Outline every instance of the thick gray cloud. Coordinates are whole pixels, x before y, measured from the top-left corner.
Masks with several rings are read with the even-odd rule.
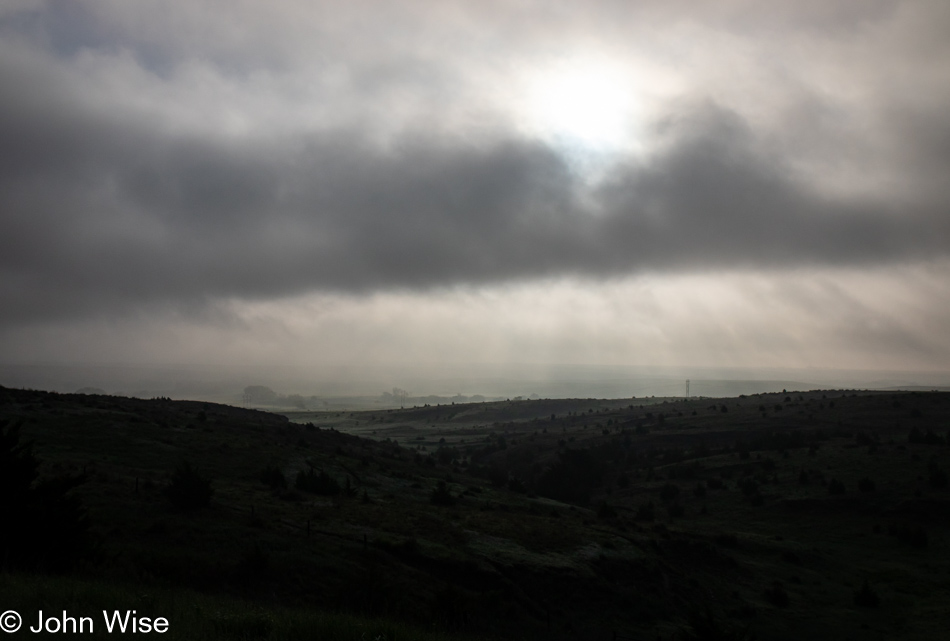
[[[950,131],[945,124],[946,86],[935,87],[929,97],[886,97],[852,131],[837,102],[813,87],[796,87],[793,108],[774,109],[764,126],[749,107],[710,96],[701,83],[644,126],[657,142],[647,155],[619,163],[596,187],[589,187],[560,149],[510,128],[492,126],[486,136],[451,131],[442,120],[459,105],[437,102],[449,94],[462,53],[433,58],[432,22],[412,21],[424,43],[407,50],[413,32],[388,36],[376,51],[358,49],[386,29],[364,17],[357,21],[355,42],[346,44],[347,26],[327,25],[325,39],[342,50],[338,60],[319,61],[321,71],[346,62],[345,100],[323,85],[317,93],[376,122],[390,108],[406,122],[381,143],[374,128],[339,116],[339,125],[295,126],[277,109],[274,122],[230,134],[194,123],[225,121],[227,104],[199,101],[211,81],[253,103],[256,73],[299,64],[290,43],[301,35],[274,24],[230,38],[220,23],[204,45],[194,24],[164,38],[123,11],[110,20],[94,5],[51,3],[43,9],[0,16],[0,86],[11,88],[0,103],[0,324],[177,305],[186,308],[228,297],[262,299],[320,290],[358,292],[500,282],[566,275],[609,277],[641,272],[686,272],[728,268],[775,269],[820,265],[875,265],[945,258],[950,251],[950,197],[940,178],[950,174]],[[849,3],[830,13],[813,7],[779,21],[723,12],[709,18],[723,33],[744,28],[750,19],[766,34],[787,24],[796,32],[822,25],[819,35],[871,28],[896,10],[884,3],[860,11]],[[827,189],[812,180],[825,164],[844,175],[881,172],[894,180],[894,190]],[[191,82],[181,68],[210,59],[216,75]],[[568,18],[546,15],[531,37],[538,43],[545,25]],[[860,80],[869,70],[855,67],[855,77],[873,94],[879,86]],[[623,8],[604,3],[604,25]],[[478,21],[468,14],[460,23],[479,35]],[[670,9],[655,9],[671,25]],[[421,85],[432,89],[415,104]],[[868,133],[867,121],[882,128]],[[96,94],[105,85],[115,93]]]

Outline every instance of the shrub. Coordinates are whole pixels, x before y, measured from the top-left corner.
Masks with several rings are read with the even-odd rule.
[[[880,598],[871,588],[867,580],[865,580],[862,586],[862,588],[854,593],[854,604],[859,607],[876,608],[880,606]]]
[[[522,480],[516,477],[511,477],[508,481],[508,489],[513,492],[523,494],[527,493],[527,489],[525,485]]]
[[[668,503],[672,502],[680,495],[680,487],[671,483],[667,483],[660,489],[660,497],[663,502]]]
[[[176,469],[172,477],[171,483],[165,488],[165,495],[176,508],[183,510],[195,510],[208,506],[213,492],[210,481],[192,468],[188,461],[183,461]]]
[[[689,615],[686,628],[681,630],[680,637],[685,641],[750,641],[755,638],[748,630],[737,628],[726,621],[721,620],[715,616],[707,606],[703,612],[695,611]]]
[[[331,477],[322,469],[318,475],[312,466],[307,473],[300,471],[295,480],[295,487],[300,490],[319,495],[335,496],[340,494],[342,489],[335,478]]]
[[[789,597],[781,582],[775,581],[770,588],[767,588],[764,593],[767,600],[774,606],[783,608],[789,606]]]
[[[440,480],[436,488],[432,492],[430,496],[430,502],[435,505],[444,506],[452,506],[456,504],[456,499],[450,492],[445,481]]]
[[[929,538],[925,530],[920,525],[910,525],[906,524],[892,523],[889,527],[889,534],[896,537],[900,543],[917,548],[927,548],[929,543]]]
[[[839,479],[833,479],[829,482],[828,487],[829,493],[836,495],[844,494],[846,490],[844,484]]]
[[[758,494],[759,490],[759,485],[754,478],[746,478],[741,481],[740,486],[742,491],[744,495],[750,498]]]
[[[725,547],[735,548],[738,547],[739,543],[737,536],[732,533],[722,533],[714,536],[714,541],[718,544]]]
[[[934,489],[946,489],[948,486],[948,477],[946,472],[934,463],[932,462],[929,467],[929,485]]]
[[[602,519],[606,519],[615,518],[617,515],[616,511],[605,501],[601,503],[598,509],[598,517]]]
[[[653,521],[655,517],[655,510],[653,502],[651,501],[640,506],[639,507],[635,516],[635,520],[642,521]]]
[[[537,493],[542,496],[570,503],[587,504],[592,490],[601,484],[602,469],[587,450],[577,450],[567,449],[558,453],[559,460],[541,474],[537,482]]]
[[[287,487],[287,481],[282,471],[277,466],[272,464],[267,467],[261,472],[260,479],[263,484],[268,486],[275,490],[284,489]]]
[[[266,579],[269,565],[269,560],[267,556],[258,545],[256,545],[247,551],[236,565],[235,572],[236,577],[239,582],[246,585],[251,586],[258,584]]]

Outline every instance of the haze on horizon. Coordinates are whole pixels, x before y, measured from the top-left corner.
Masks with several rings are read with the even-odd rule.
[[[435,377],[440,368],[575,365],[597,368],[709,368],[867,370],[867,381],[905,371],[938,377],[950,370],[950,7],[937,1],[809,1],[768,6],[748,0],[721,2],[377,2],[157,2],[7,0],[0,13],[0,227],[0,364],[190,366],[244,372],[288,367],[322,380],[344,371],[355,380],[405,366]]]

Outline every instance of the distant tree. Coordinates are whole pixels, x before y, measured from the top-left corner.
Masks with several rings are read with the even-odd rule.
[[[260,385],[254,385],[245,387],[242,397],[245,403],[260,405],[272,405],[277,403],[278,399],[278,394],[268,387]]]
[[[306,408],[306,402],[304,398],[299,394],[291,394],[284,399],[287,404],[298,409],[305,410]]]

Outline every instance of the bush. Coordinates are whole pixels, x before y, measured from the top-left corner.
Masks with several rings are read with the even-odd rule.
[[[871,588],[867,580],[865,580],[862,586],[862,588],[854,593],[854,604],[859,607],[876,608],[880,606],[880,598]]]
[[[339,483],[335,478],[331,477],[322,469],[318,475],[312,466],[308,472],[299,471],[295,481],[295,487],[300,490],[314,494],[328,496],[335,496],[340,494],[342,489]]]
[[[741,481],[740,486],[742,491],[745,496],[751,498],[755,496],[759,493],[759,483],[753,478],[746,478]]]
[[[432,492],[430,498],[430,502],[435,505],[446,506],[452,506],[456,504],[456,499],[450,492],[445,482],[440,480],[436,488]]]
[[[635,516],[635,520],[642,521],[653,521],[655,517],[655,509],[652,501],[640,506],[639,507]]]
[[[537,491],[539,495],[565,502],[586,505],[589,501],[592,490],[601,485],[602,468],[587,450],[573,450],[569,449],[558,452],[559,460],[541,474],[537,482]]]
[[[602,519],[608,519],[615,518],[617,515],[616,511],[605,501],[601,503],[598,509],[598,517]]]
[[[515,477],[511,477],[508,481],[508,489],[513,492],[523,494],[527,493],[527,488],[521,479]]]
[[[832,479],[829,483],[828,488],[830,494],[837,495],[844,494],[846,491],[844,484],[840,480],[836,479]]]
[[[948,477],[946,472],[934,463],[931,463],[929,467],[929,485],[934,489],[946,489],[948,486]]]
[[[237,564],[235,570],[236,577],[239,582],[248,586],[254,586],[259,584],[267,578],[269,564],[269,560],[267,556],[257,544],[254,547],[248,550]]]
[[[718,544],[725,547],[735,548],[739,546],[738,537],[732,533],[722,533],[714,536],[714,541]]]
[[[169,485],[165,490],[165,495],[176,508],[183,510],[195,510],[208,506],[213,492],[210,481],[192,468],[189,462],[183,461],[176,469]]]
[[[287,481],[282,471],[275,465],[270,465],[261,472],[260,479],[262,483],[276,490],[282,489],[286,489],[287,485]]]
[[[669,503],[677,499],[680,493],[680,487],[671,483],[667,483],[660,489],[660,497],[663,502]]]
[[[703,612],[695,611],[690,614],[687,621],[688,627],[681,630],[680,637],[685,641],[750,641],[755,638],[748,630],[737,628],[729,623],[716,617],[707,606]]]
[[[920,525],[913,525],[896,523],[892,523],[889,527],[889,534],[896,537],[900,543],[917,548],[926,548],[929,544],[929,538],[926,531]]]
[[[789,597],[783,586],[780,582],[776,581],[772,585],[771,587],[765,590],[764,594],[767,600],[774,606],[783,608],[789,606]]]

